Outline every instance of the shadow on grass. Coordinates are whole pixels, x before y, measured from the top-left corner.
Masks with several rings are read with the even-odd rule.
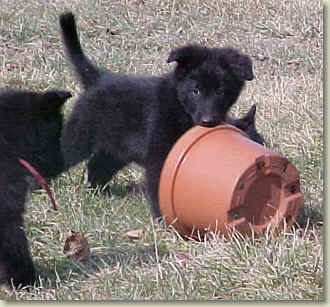
[[[115,249],[110,247],[108,248],[96,248],[92,249],[90,259],[85,261],[75,261],[68,258],[56,262],[55,267],[51,268],[35,264],[37,271],[38,272],[42,283],[42,287],[46,289],[57,288],[60,284],[89,278],[105,271],[108,269],[113,270],[120,267],[125,268],[141,267],[146,265],[151,266],[156,265],[157,259],[154,245],[142,248],[138,247],[135,249]],[[158,257],[162,258],[169,255],[169,251],[160,249],[158,249]]]
[[[132,194],[133,195],[145,195],[146,191],[145,186],[143,183],[139,182],[129,182],[125,184],[121,183],[112,183],[111,186],[107,184],[105,187],[101,188],[96,188],[94,189],[96,193],[100,193],[106,196],[114,196],[122,198],[127,196],[128,195]]]
[[[99,186],[95,187],[90,185],[87,181],[85,184],[88,191],[93,194],[108,197],[114,196],[115,197],[124,198],[128,196],[140,196],[144,197],[146,194],[146,188],[144,182],[127,180],[123,181],[119,181],[115,178],[103,186]]]
[[[308,226],[310,227],[317,226],[322,226],[324,221],[324,212],[322,212],[320,208],[316,208],[309,205],[305,202],[303,201],[300,208],[299,212],[296,218],[296,222],[300,227],[304,228]]]

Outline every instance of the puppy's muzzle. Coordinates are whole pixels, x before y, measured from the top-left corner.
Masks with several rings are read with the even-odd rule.
[[[202,126],[209,127],[213,127],[220,124],[221,122],[221,121],[212,116],[206,115],[205,115],[201,117],[200,121],[200,125]]]

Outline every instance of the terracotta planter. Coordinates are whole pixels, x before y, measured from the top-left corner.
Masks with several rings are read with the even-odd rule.
[[[245,133],[235,127],[228,125],[222,125],[212,128],[198,126],[194,127],[184,134],[172,148],[164,164],[161,174],[159,186],[159,203],[161,213],[166,223],[173,226],[178,232],[185,236],[196,237],[198,233],[202,234],[210,230],[216,233],[226,234],[233,228],[243,234],[262,233],[269,227],[273,233],[284,226],[290,227],[294,221],[297,214],[302,197],[300,190],[299,174],[294,166],[287,159],[252,141],[246,137]]]

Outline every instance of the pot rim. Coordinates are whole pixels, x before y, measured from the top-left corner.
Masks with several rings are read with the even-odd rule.
[[[162,216],[169,219],[174,220],[175,218],[174,202],[173,197],[174,193],[174,188],[177,176],[180,166],[183,162],[190,149],[203,138],[207,135],[215,131],[220,130],[233,130],[241,134],[246,137],[248,137],[246,133],[234,126],[229,124],[222,125],[218,125],[214,127],[206,127],[198,125],[194,126],[182,135],[178,139],[172,147],[167,156],[163,165],[160,176],[158,187],[158,191],[159,209],[162,214],[162,204],[161,200],[163,194],[167,196],[170,195],[170,209],[166,216]],[[163,177],[171,178],[171,185],[163,184]],[[168,174],[166,177],[164,174],[166,171]],[[170,163],[172,159],[176,162]]]

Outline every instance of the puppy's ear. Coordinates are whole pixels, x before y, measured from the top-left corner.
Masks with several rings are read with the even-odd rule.
[[[53,112],[57,112],[62,106],[66,101],[68,98],[72,97],[72,94],[67,91],[51,90],[43,93],[40,97],[39,104],[35,105],[35,111],[41,115],[47,116],[53,114]],[[38,109],[37,111],[36,109],[37,107]]]
[[[252,67],[252,62],[249,56],[239,53],[237,50],[229,48],[226,48],[222,49],[222,58],[225,60],[226,64],[231,71],[238,79],[243,81],[246,80],[250,81],[254,79],[254,77]]]
[[[42,99],[43,97],[43,103],[44,107],[49,107],[49,109],[53,109],[51,108],[57,109],[63,105],[66,101],[68,98],[72,97],[72,94],[70,92],[66,91],[55,90],[51,90],[44,93]]]
[[[244,117],[246,121],[251,122],[251,123],[255,121],[256,107],[255,103],[253,106],[252,104],[252,106],[248,112],[245,116],[246,117]]]
[[[167,63],[170,63],[176,61],[179,65],[180,66],[185,66],[194,67],[196,66],[202,62],[205,56],[206,52],[206,48],[196,45],[189,45],[182,47],[172,50],[168,58]]]

